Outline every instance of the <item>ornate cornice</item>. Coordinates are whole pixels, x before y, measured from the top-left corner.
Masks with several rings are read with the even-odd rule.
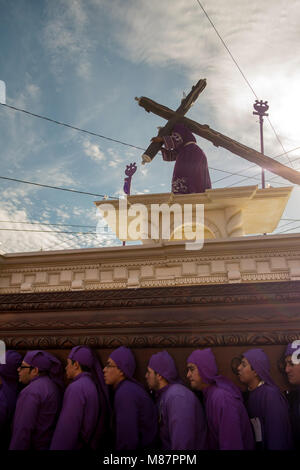
[[[148,306],[175,306],[196,305],[255,304],[294,302],[300,302],[300,280],[291,282],[277,282],[230,284],[184,286],[179,289],[175,287],[155,287],[151,288],[98,290],[35,293],[13,294],[6,294],[0,295],[0,311],[29,311],[74,310],[122,308],[136,308]]]
[[[162,335],[148,334],[135,335],[133,334],[117,334],[104,336],[92,334],[88,335],[51,335],[43,336],[39,334],[22,336],[14,336],[10,335],[4,336],[5,343],[8,349],[17,349],[21,350],[38,349],[69,349],[77,345],[84,344],[94,348],[109,349],[118,347],[122,345],[137,349],[152,348],[154,347],[163,348],[193,347],[191,348],[204,347],[241,346],[259,346],[285,344],[300,338],[300,329],[292,334],[286,334],[279,332],[270,333],[266,332],[256,333],[234,334],[226,334],[194,335],[166,334]]]
[[[85,291],[12,294],[0,295],[0,326],[1,336],[8,348],[27,349],[66,349],[79,344],[88,344],[97,348],[113,348],[122,344],[135,348],[166,347],[194,347],[248,345],[265,345],[284,344],[300,337],[300,281],[292,282],[273,282],[238,284],[197,285],[193,286],[129,289],[118,289]]]

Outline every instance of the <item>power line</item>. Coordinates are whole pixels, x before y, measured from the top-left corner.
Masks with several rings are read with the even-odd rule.
[[[0,179],[12,181],[27,184],[34,185],[40,187],[44,187],[50,189],[54,189],[58,190],[65,191],[82,194],[86,195],[90,195],[105,198],[118,199],[117,197],[106,195],[81,191],[77,190],[59,187],[47,185],[39,183],[31,182],[23,180],[8,177],[0,176]]]
[[[256,98],[258,101],[258,97],[252,86],[245,75],[225,42],[218,31],[213,22],[202,5],[200,1],[201,0],[197,0],[198,3],[203,12],[212,26],[220,40],[230,56],[233,61],[249,87]],[[278,141],[286,154],[285,149],[271,122],[269,118],[268,117],[268,121]],[[287,157],[290,163],[291,163],[289,157]]]
[[[258,97],[255,92],[252,86],[251,85],[243,72],[235,59],[232,54],[225,42],[219,33],[211,19],[202,5],[199,0],[197,0],[198,3],[203,12],[212,26],[223,45],[229,54],[231,58],[235,64],[246,82],[254,95],[258,100]]]
[[[285,151],[285,149],[276,131],[275,130],[275,129],[271,122],[269,117],[267,117],[267,119],[278,141],[282,148],[285,153],[284,155],[286,156],[289,162],[293,168],[294,168],[293,164],[289,157]]]
[[[45,116],[30,112],[26,110],[9,105],[2,103],[0,103],[3,106],[7,108],[27,114],[34,117],[49,121],[50,122],[75,130],[91,135],[107,140],[127,146],[133,148],[144,151],[145,149],[125,142],[96,133],[81,128],[59,121],[50,118]]]
[[[279,227],[278,229],[280,230],[285,227],[288,227],[286,226],[296,223],[294,222],[299,222],[299,220],[297,221],[298,220],[293,220],[295,221],[286,222]],[[288,229],[291,230],[293,230],[293,228]],[[283,220],[282,218],[280,222]]]
[[[21,232],[25,232],[44,233],[48,233],[52,234],[56,233],[65,234],[74,234],[83,235],[90,234],[94,235],[98,234],[95,232],[89,232],[63,231],[55,231],[47,230],[49,231],[44,230],[24,229],[16,229],[4,228],[0,228],[0,231],[4,231]]]
[[[300,221],[300,219],[295,219],[287,218],[283,218],[280,220],[287,221]]]
[[[286,230],[277,232],[277,234],[282,234],[287,232],[291,230],[295,230],[299,228],[300,228],[300,226],[298,226],[291,229],[292,228],[290,228]]]
[[[70,192],[86,195],[96,196],[97,197],[115,199],[119,199],[119,197],[115,196],[106,195],[95,193],[86,192],[72,189],[48,185],[40,183],[37,183],[29,181],[13,178],[2,176],[0,176],[0,179],[26,184],[42,187],[49,189],[53,189],[58,190]],[[231,172],[224,170],[211,167],[208,168],[219,172],[228,173],[230,176],[225,177],[215,181],[212,183],[215,183],[231,176],[244,176],[237,173]],[[255,177],[254,178],[248,177],[247,177],[244,179],[259,179]],[[255,165],[250,167],[251,168],[255,167]],[[284,184],[282,183],[276,183],[279,184]]]
[[[0,105],[1,105],[13,110],[22,112],[32,116],[46,120],[56,124],[71,128],[75,130],[79,131],[95,136],[111,141],[127,146],[131,147],[136,149],[145,151],[145,149],[134,145],[130,144],[89,131],[43,116],[38,114],[33,113],[23,109],[15,107],[2,103]],[[105,195],[102,195],[91,193],[56,187],[40,184],[19,180],[14,179],[6,177],[0,177],[0,178],[19,182],[31,184],[48,188],[80,193],[83,194],[97,196],[101,197],[105,197]],[[202,6],[197,0],[203,10],[216,31],[218,35],[223,43],[247,82],[250,86],[252,88],[241,70],[229,50]],[[281,143],[284,153],[274,157],[275,158],[279,158],[280,156],[284,156],[291,152],[300,148],[300,146],[288,151],[286,151]],[[271,127],[272,127],[275,134],[276,134],[275,130],[270,122]],[[290,164],[297,159],[291,161],[288,156]],[[107,197],[114,199],[116,198],[112,196]],[[218,169],[214,170],[221,171],[225,171]],[[252,166],[248,168],[252,168]],[[218,182],[219,180],[215,181]]]
[[[223,180],[229,178],[233,176],[245,176],[245,175],[238,173],[232,173],[227,171],[215,169],[216,168],[209,168],[214,170],[221,171],[231,174],[229,176],[225,176],[217,180],[213,181],[212,180],[212,184],[214,184]],[[254,179],[258,181],[261,181],[261,178],[258,177],[254,175],[255,176],[248,176],[244,178],[247,179]],[[285,183],[275,182],[277,184],[285,186]]]
[[[208,168],[211,169],[224,172],[225,173],[229,173],[229,176],[226,176],[217,180],[212,183],[214,183],[218,182],[227,178],[229,178],[233,175],[239,175],[238,173],[234,173],[227,171],[210,167]],[[247,171],[254,168],[258,168],[256,164],[248,167],[241,171]],[[271,158],[276,159],[280,157],[286,155],[283,153],[273,157]],[[296,147],[296,148],[290,150],[285,153],[288,153],[292,152],[299,149],[300,149],[300,147]],[[275,179],[275,178],[279,178],[281,176],[276,175],[272,178],[267,180],[270,181],[271,181]],[[294,162],[300,159],[300,157],[296,157],[296,158],[291,161]],[[251,177],[249,177],[244,178],[247,179]],[[258,178],[256,179],[260,180],[262,179]],[[243,180],[242,180],[238,182],[245,181]],[[241,175],[239,176],[243,176],[245,175]]]
[[[24,224],[36,225],[51,226],[59,226],[78,227],[91,228],[95,228],[95,226],[89,225],[81,225],[54,223],[33,222],[21,221],[14,221],[0,220],[0,223],[5,223]]]
[[[278,175],[276,175],[273,177],[268,179],[268,181],[272,181],[277,178],[282,178]],[[257,168],[257,165],[251,165],[251,166],[246,168],[244,171],[248,171],[248,170],[253,168]],[[248,179],[250,177],[246,177],[243,179],[238,181],[238,182],[232,184],[238,184]],[[291,161],[294,162],[300,159],[300,157],[298,157],[294,159]],[[283,155],[282,154],[272,158],[274,158],[274,159],[279,157]],[[231,176],[226,176],[228,177],[221,178],[224,179],[228,178]],[[230,185],[226,187],[230,187],[232,185]],[[218,180],[213,183],[219,181],[221,180]],[[279,183],[277,182],[276,182],[277,184]]]

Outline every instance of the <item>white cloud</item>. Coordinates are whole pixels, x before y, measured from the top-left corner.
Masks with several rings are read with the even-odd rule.
[[[90,141],[84,141],[83,145],[85,154],[90,157],[91,157],[91,159],[98,162],[101,161],[105,160],[106,158],[104,154],[101,150],[99,146],[99,145],[91,143]]]
[[[126,2],[114,0],[111,7],[111,14],[118,24],[114,32],[121,54],[135,63],[143,62],[155,67],[180,67],[194,84],[199,78],[208,78],[208,85],[190,114],[201,123],[210,123],[211,118],[218,130],[250,146],[255,146],[258,141],[258,126],[252,113],[255,97],[243,78],[206,17],[197,2],[187,2],[183,0],[151,0],[130,0]],[[203,3],[205,9],[250,83],[260,99],[268,100],[270,104],[270,118],[282,140],[289,148],[299,144],[298,120],[291,104],[300,101],[299,81],[300,77],[300,52],[299,29],[300,14],[299,1],[289,2],[282,0],[275,0],[271,2],[244,2],[217,0]],[[279,154],[281,149],[270,127],[265,126],[266,154]]]
[[[90,57],[89,55],[94,46],[89,34],[88,33],[88,17],[86,8],[84,4],[81,0],[61,0],[48,4],[48,13],[51,18],[44,30],[44,36],[43,41],[50,54],[53,71],[57,79],[64,80],[63,70],[66,63],[72,65],[80,78],[87,79],[90,77],[91,68]],[[56,14],[59,10],[60,14]]]

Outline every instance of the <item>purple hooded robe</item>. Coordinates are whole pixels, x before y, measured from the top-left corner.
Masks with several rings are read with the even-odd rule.
[[[287,399],[281,393],[279,389],[270,376],[270,364],[267,356],[262,349],[252,349],[242,354],[245,357],[264,383],[253,390],[249,392],[247,403],[248,412],[251,419],[258,418],[260,423],[263,448],[269,450],[288,450],[292,448],[291,429]]]
[[[10,444],[10,450],[48,450],[60,408],[63,383],[63,378],[62,366],[59,360],[48,352],[36,350],[27,352],[24,358],[24,362],[34,367],[38,367],[39,372],[46,372],[47,375],[38,376],[31,380],[27,386],[20,392],[17,402],[13,423],[13,427],[12,438]]]
[[[196,350],[188,357],[187,362],[195,364],[203,381],[210,386],[203,390],[206,414],[209,432],[209,450],[254,450],[254,439],[250,421],[242,399],[242,395],[239,389],[228,379],[221,375],[218,375],[218,371],[214,355],[210,348],[202,350]]]
[[[78,361],[80,365],[89,367],[91,372],[83,372],[76,376],[66,389],[64,396],[62,409],[59,418],[53,437],[50,450],[65,450],[96,449],[101,446],[101,441],[108,425],[109,417],[109,409],[108,390],[104,382],[103,373],[98,360],[89,347],[83,346],[76,346],[71,351],[68,358],[74,361]]]
[[[172,182],[172,192],[180,194],[195,193],[203,193],[207,189],[211,188],[211,183],[206,156],[202,150],[197,145],[195,137],[187,127],[182,124],[175,124],[171,135],[163,137],[164,143],[161,151],[165,161],[176,161],[174,168]]]
[[[155,354],[151,357],[148,366],[163,377],[168,381],[168,385],[157,391],[156,395],[159,412],[159,418],[161,446],[163,450],[202,450],[206,448],[206,444],[207,432],[203,409],[200,401],[193,392],[183,385],[178,373],[174,360],[166,350]]]
[[[291,422],[294,445],[295,449],[300,449],[300,383],[294,388],[287,392],[287,399],[289,403],[290,418]],[[293,347],[293,343],[289,343],[285,351],[285,357],[292,356],[294,352],[299,350],[299,346]]]
[[[117,451],[124,450],[149,449],[154,447],[156,443],[157,431],[157,416],[155,406],[151,398],[142,385],[133,378],[133,376],[136,366],[135,359],[131,350],[123,346],[115,350],[110,354],[110,358],[115,362],[117,366],[124,374],[126,379],[119,383],[114,392],[114,408],[115,422],[116,440],[115,447]]]
[[[22,362],[22,357],[18,352],[10,350],[6,350],[6,364],[0,364],[0,378],[2,383],[0,385],[0,449],[4,450],[8,448],[11,435],[11,423],[15,411],[18,389],[18,368]]]

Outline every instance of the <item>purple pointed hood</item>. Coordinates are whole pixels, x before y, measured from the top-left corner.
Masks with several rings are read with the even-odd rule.
[[[32,351],[28,351],[25,356],[23,360],[26,363],[34,367],[38,368],[40,372],[47,372],[52,380],[56,383],[58,387],[62,390],[64,389],[63,370],[60,360],[48,352],[41,350],[34,350]]]
[[[5,380],[10,380],[18,382],[18,373],[17,368],[21,365],[22,361],[22,357],[17,351],[11,350],[7,350],[6,353],[6,363],[0,365],[0,377]]]
[[[292,342],[288,344],[285,351],[285,357],[290,356],[292,356],[294,352],[297,352],[295,351],[300,350],[300,344],[298,345],[295,344],[293,348],[293,346],[294,342]]]
[[[89,368],[91,372],[91,376],[96,386],[98,393],[101,413],[91,443],[92,448],[95,449],[99,444],[107,428],[110,419],[111,409],[109,398],[108,386],[105,383],[102,368],[98,358],[91,348],[83,345],[79,345],[72,348],[68,356],[72,361],[76,361],[80,364]]]
[[[105,398],[106,406],[110,407],[109,402],[109,394],[107,385],[105,383],[102,368],[98,359],[91,349],[87,346],[80,345],[72,348],[68,356],[68,358],[74,361],[78,361],[81,365],[86,366],[91,369],[91,374],[96,384],[98,389],[101,390]]]
[[[121,346],[115,350],[110,354],[110,358],[115,362],[118,367],[124,374],[128,379],[132,379],[136,368],[136,362],[133,354],[131,350],[125,346]]]
[[[267,356],[263,350],[256,348],[258,349],[253,349],[246,351],[243,355],[248,361],[252,367],[262,380],[267,384],[277,387],[277,386],[273,380],[270,375],[270,364],[269,360]]]
[[[216,386],[225,390],[229,392],[238,399],[242,399],[241,393],[239,389],[235,384],[225,377],[218,374],[218,368],[216,362],[215,357],[211,349],[207,347],[207,349],[200,350],[200,349],[193,351],[187,360],[187,363],[192,363],[196,365],[198,369],[200,375],[204,382],[211,385],[215,384]]]
[[[178,383],[182,383],[177,370],[175,363],[173,359],[167,351],[161,351],[151,356],[148,366],[167,380],[171,384]]]

